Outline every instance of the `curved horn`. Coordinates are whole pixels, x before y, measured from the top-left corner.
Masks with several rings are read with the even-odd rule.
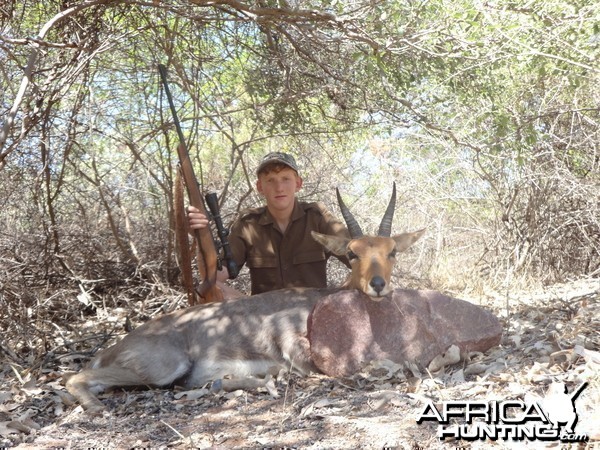
[[[390,237],[391,233],[391,229],[393,217],[395,211],[396,195],[396,184],[394,181],[392,196],[380,225],[379,229],[378,236]]]
[[[346,206],[343,201],[339,192],[339,189],[336,188],[337,200],[343,217],[347,225],[351,238],[357,238],[363,236],[362,231],[358,223],[352,214]]]

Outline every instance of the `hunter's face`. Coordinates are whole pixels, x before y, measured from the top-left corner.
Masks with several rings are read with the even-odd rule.
[[[285,168],[279,171],[272,171],[260,174],[257,183],[257,190],[264,196],[269,209],[277,211],[292,211],[295,199],[295,194],[299,191],[302,186],[302,180],[294,170],[290,168]]]

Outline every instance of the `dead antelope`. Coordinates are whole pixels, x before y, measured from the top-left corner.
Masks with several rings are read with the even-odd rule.
[[[306,337],[308,316],[316,302],[335,289],[294,288],[216,303],[199,305],[170,313],[147,322],[133,331],[116,344],[98,354],[87,368],[76,374],[65,377],[67,390],[90,412],[100,412],[104,407],[95,395],[108,387],[119,386],[167,386],[175,384],[188,388],[200,386],[228,375],[238,378],[270,374],[273,368],[287,368],[303,375],[316,370],[311,360],[309,343]],[[351,262],[352,273],[344,288],[360,290],[373,298],[380,299],[390,291],[390,277],[396,253],[406,249],[422,236],[424,230],[389,237],[395,205],[395,184],[394,191],[379,230],[379,236],[364,236],[356,221],[337,192],[339,205],[351,235],[351,239],[312,233],[316,240],[330,251],[338,255],[347,254]]]

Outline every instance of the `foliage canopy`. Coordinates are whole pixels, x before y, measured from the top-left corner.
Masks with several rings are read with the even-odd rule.
[[[259,201],[253,189],[255,163],[266,151],[281,149],[298,154],[307,180],[304,196],[318,196],[332,205],[334,185],[346,186],[367,220],[382,208],[391,179],[400,181],[404,211],[414,212],[397,219],[403,228],[432,223],[427,263],[421,266],[434,278],[445,271],[453,279],[456,258],[472,255],[462,275],[473,274],[477,263],[501,279],[519,271],[549,280],[600,272],[599,85],[600,7],[587,1],[486,2],[437,0],[399,2],[322,0],[275,1],[199,0],[87,0],[83,2],[8,0],[0,8],[0,104],[2,120],[0,134],[0,204],[3,209],[3,251],[11,259],[34,259],[34,248],[43,247],[43,272],[63,271],[80,279],[102,271],[106,260],[141,266],[157,263],[172,266],[172,246],[167,212],[172,208],[174,133],[158,80],[157,63],[167,64],[180,116],[205,187],[218,190],[227,216]],[[28,249],[6,251],[17,238],[31,245]]]

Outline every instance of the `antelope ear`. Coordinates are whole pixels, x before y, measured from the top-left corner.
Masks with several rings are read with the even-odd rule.
[[[311,230],[312,237],[325,248],[334,254],[340,256],[346,254],[347,250],[348,243],[350,242],[350,238],[338,237],[340,236],[325,235]]]
[[[408,233],[404,233],[391,237],[396,241],[395,249],[399,252],[405,251],[407,249],[419,239],[425,232],[426,228],[413,232]]]

